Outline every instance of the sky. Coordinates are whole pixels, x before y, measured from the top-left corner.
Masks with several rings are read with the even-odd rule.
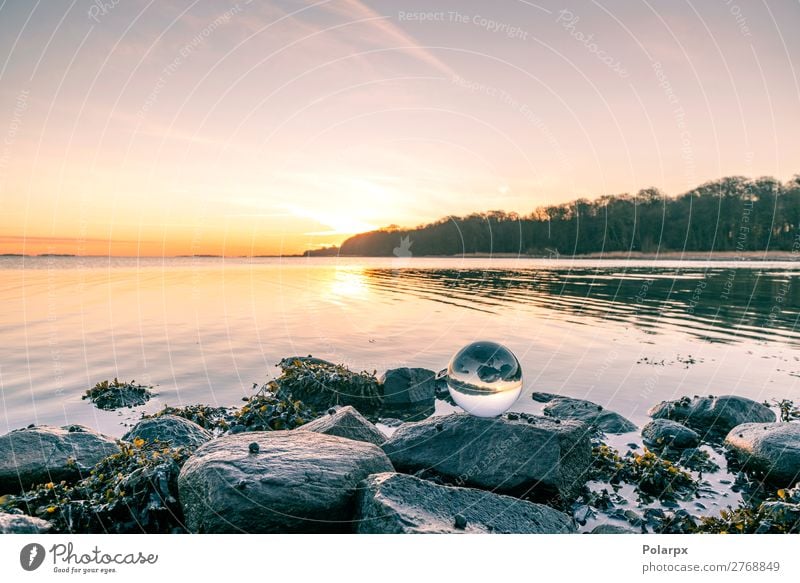
[[[800,171],[800,2],[794,0],[497,1],[383,0],[272,1],[182,0],[0,0],[0,253],[69,253],[95,255],[287,254],[338,243],[351,234],[389,225],[414,226],[444,217],[498,209],[528,214],[538,206],[656,187],[671,196],[726,175],[772,176],[785,181]]]

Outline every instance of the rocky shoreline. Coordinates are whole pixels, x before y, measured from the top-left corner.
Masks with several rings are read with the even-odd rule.
[[[782,408],[780,421],[771,407],[738,396],[694,396],[657,404],[648,411],[653,420],[641,429],[622,416],[587,400],[534,392],[533,399],[543,404],[543,415],[512,412],[488,420],[460,413],[432,416],[437,400],[447,396],[432,370],[392,369],[380,377],[309,357],[291,357],[281,361],[281,376],[263,386],[240,407],[168,407],[153,415],[146,415],[118,441],[77,425],[63,427],[31,426],[0,436],[0,533],[136,533],[577,533],[701,533],[800,532],[800,423]],[[743,499],[734,507],[711,509],[704,504],[713,488],[707,477],[719,471],[722,464],[736,480],[728,486]],[[610,442],[631,439],[624,454]],[[104,386],[105,406],[111,397]]]

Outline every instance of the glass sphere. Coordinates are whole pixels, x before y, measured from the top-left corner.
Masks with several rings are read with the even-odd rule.
[[[477,341],[466,346],[453,356],[446,371],[446,378],[449,392],[456,404],[472,415],[479,417],[494,417],[500,415],[511,407],[520,395],[523,386],[521,365],[515,355],[504,346],[490,341]]]

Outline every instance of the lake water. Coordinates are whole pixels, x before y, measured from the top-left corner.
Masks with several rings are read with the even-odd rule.
[[[529,396],[535,390],[591,399],[642,424],[652,404],[686,394],[737,394],[760,400],[800,397],[800,262],[675,262],[502,259],[130,259],[126,258],[0,258],[0,432],[33,423],[82,423],[113,435],[122,435],[126,422],[168,404],[233,405],[278,371],[274,365],[284,356],[310,354],[358,369],[382,371],[396,366],[421,366],[439,371],[464,344],[483,338],[503,343],[516,353],[523,366],[525,389],[513,410],[535,412],[541,409]],[[156,385],[157,396],[143,408],[118,412],[99,411],[80,396],[97,381],[115,377]]]

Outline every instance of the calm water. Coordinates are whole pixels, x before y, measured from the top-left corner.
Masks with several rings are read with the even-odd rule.
[[[488,339],[504,343],[517,354],[525,372],[525,389],[514,410],[539,411],[529,394],[536,390],[592,399],[643,424],[648,406],[684,394],[739,394],[756,399],[800,397],[800,262],[738,263],[443,259],[174,259],[1,258],[0,263],[0,432],[32,423],[83,423],[120,436],[125,423],[144,410],[198,402],[231,406],[250,393],[252,384],[274,376],[279,359],[294,354],[309,354],[344,363],[352,368],[382,371],[397,366],[445,367],[452,354],[471,340]],[[79,397],[94,382],[114,377],[156,385],[158,396],[143,409],[119,413],[99,411]]]

